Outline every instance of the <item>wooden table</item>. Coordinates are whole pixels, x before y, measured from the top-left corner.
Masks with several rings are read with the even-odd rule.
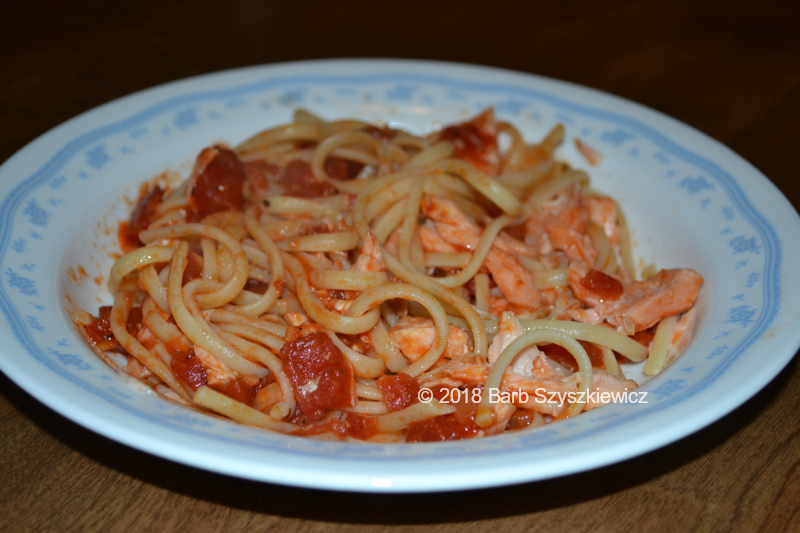
[[[440,59],[497,66],[549,76],[605,90],[672,115],[727,144],[772,179],[796,207],[800,204],[800,11],[796,2],[699,2],[695,0],[644,2],[484,2],[332,2],[180,1],[164,7],[162,0],[143,0],[123,6],[97,0],[68,3],[46,0],[5,5],[0,26],[0,162],[55,125],[95,106],[137,90],[184,77],[246,65],[327,57],[398,57]],[[708,428],[656,452],[595,471],[549,481],[497,489],[433,495],[358,495],[305,490],[239,480],[186,467],[147,455],[94,434],[52,412],[0,374],[0,530],[108,531],[115,530],[201,531],[295,531],[411,529],[512,531],[524,528],[532,530],[800,530],[800,368],[795,360],[770,384],[746,404]]]

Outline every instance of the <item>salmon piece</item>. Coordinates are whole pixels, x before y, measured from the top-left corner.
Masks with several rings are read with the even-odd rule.
[[[156,345],[162,343],[152,332],[149,328],[143,326],[136,335],[136,339],[143,347],[152,352]],[[169,364],[169,361],[163,361],[167,364]]]
[[[539,293],[533,285],[530,273],[511,255],[497,251],[496,247],[492,247],[487,255],[484,264],[491,274],[495,282],[510,303],[525,309],[536,310],[540,307],[541,301]]]
[[[611,198],[600,196],[592,196],[588,198],[588,207],[590,220],[602,228],[609,241],[610,246],[615,246],[620,243],[621,237],[616,221],[618,209],[616,202]]]
[[[398,226],[390,235],[386,241],[384,245],[387,251],[397,258],[399,255],[399,243],[400,237],[402,233],[402,226]]]
[[[501,315],[508,310],[510,305],[507,299],[503,297],[496,296],[490,293],[489,302],[489,310],[493,315],[497,316]]]
[[[567,309],[566,312],[574,321],[595,325],[599,325],[603,323],[604,319],[595,309]]]
[[[400,319],[396,326],[390,329],[388,333],[393,342],[410,361],[415,361],[421,358],[430,348],[434,344],[436,337],[436,332],[433,320],[429,318],[407,316]],[[442,357],[451,359],[471,352],[473,348],[466,332],[450,324],[447,344]]]
[[[386,265],[382,257],[379,241],[371,229],[365,233],[359,253],[350,271],[359,272],[381,272],[386,271]]]
[[[581,260],[592,265],[599,254],[586,230],[590,219],[590,212],[580,184],[574,183],[553,199],[538,207],[534,206],[533,210],[523,224],[516,228],[523,233],[519,236],[525,244],[532,247],[542,255],[550,254],[555,250],[563,252],[569,260]]]
[[[278,383],[274,382],[260,389],[256,395],[254,402],[254,408],[265,413],[268,413],[272,406],[279,402],[283,401],[283,394]]]
[[[426,220],[424,224],[420,225],[418,229],[421,244],[424,252],[445,253],[459,252],[457,248],[444,240],[439,234],[434,224],[430,220]]]
[[[538,207],[534,207],[531,213],[521,226],[523,241],[527,244],[535,248],[543,255],[550,254],[553,250],[545,226],[545,221],[546,217],[544,212]]]
[[[662,270],[647,281],[624,283],[611,276],[601,274],[622,287],[621,295],[614,297],[602,294],[597,286],[591,286],[586,280],[596,272],[581,261],[571,262],[568,272],[569,283],[576,297],[595,310],[597,314],[616,327],[621,332],[628,335],[650,328],[663,318],[688,311],[696,301],[699,290],[705,280],[693,269],[680,269]]]
[[[131,376],[137,379],[143,380],[153,375],[152,371],[151,371],[137,359],[133,356],[129,356],[126,368],[127,373]]]
[[[200,361],[206,371],[209,385],[224,384],[236,379],[236,373],[230,369],[214,355],[201,347],[195,345],[194,349],[195,355]]]
[[[555,374],[551,379],[543,379],[536,377],[527,377],[516,374],[506,374],[502,383],[503,387],[509,391],[527,392],[528,396],[528,402],[516,402],[517,407],[535,411],[545,415],[557,417],[567,408],[568,402],[565,395],[571,393],[577,393],[580,386],[580,373],[573,373],[560,378]],[[558,394],[562,394],[563,403],[557,398],[550,402],[550,394]]]
[[[581,260],[592,265],[598,254],[593,242],[587,232],[589,213],[581,187],[578,183],[574,183],[556,198],[542,206],[545,214],[544,225],[551,244],[554,249],[562,251],[570,261]]]
[[[665,367],[671,363],[686,347],[693,337],[696,330],[697,322],[697,310],[693,307],[679,319],[674,328],[672,337],[665,361]]]
[[[519,353],[510,364],[505,373],[505,376],[514,375],[543,380],[558,379],[563,379],[569,374],[568,370],[549,358],[533,344]],[[494,364],[505,349],[523,333],[520,323],[513,313],[504,312],[498,324],[499,330],[488,350],[488,359],[490,363]]]
[[[598,369],[594,369],[593,373],[592,390],[601,393],[605,392],[614,393],[621,393],[627,391],[632,391],[638,388],[638,384],[632,380],[622,379],[603,370]],[[587,401],[583,411],[587,411],[605,405],[601,402]],[[589,396],[586,400],[594,400],[599,398]]]
[[[434,196],[428,196],[423,203],[422,213],[434,222],[435,232],[428,230],[425,235],[429,246],[439,248],[435,251],[455,251],[459,249],[474,251],[478,246],[483,230],[452,201]],[[496,239],[485,260],[484,264],[509,303],[528,310],[537,310],[540,305],[540,296],[533,283],[530,275],[513,255],[515,246],[525,244],[506,236]],[[440,244],[437,236],[446,244],[451,245],[455,250],[450,250]]]
[[[498,323],[499,330],[488,350],[488,359],[490,363],[494,364],[505,349],[515,340],[522,335],[523,331],[516,317],[510,312],[504,312],[501,317]],[[512,361],[506,371],[506,373],[512,373],[529,377],[533,376],[534,361],[542,354],[534,344],[519,353]]]
[[[474,251],[477,247],[483,230],[452,201],[440,197],[426,195],[422,203],[422,214],[434,221],[436,231],[443,240],[463,250]]]
[[[574,139],[577,151],[588,161],[590,165],[595,166],[599,164],[602,160],[602,154],[578,138]]]

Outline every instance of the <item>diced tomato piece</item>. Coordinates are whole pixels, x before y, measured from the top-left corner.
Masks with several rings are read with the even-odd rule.
[[[243,186],[246,178],[245,167],[233,151],[220,147],[205,148],[197,158],[195,173],[189,183],[189,204],[192,210],[201,218],[216,212],[225,211],[241,210],[244,202]]]
[[[432,442],[464,439],[477,437],[481,435],[481,430],[475,423],[475,415],[479,404],[471,401],[473,389],[465,389],[458,395],[459,402],[455,404],[457,411],[451,414],[440,416],[424,421],[412,423],[408,428],[406,442]],[[448,397],[453,398],[452,392]]]
[[[202,276],[203,265],[201,260],[193,253],[189,253],[188,258],[187,266],[184,271],[182,279],[182,284],[184,285],[193,280],[201,278]]]
[[[615,278],[597,269],[591,269],[581,282],[585,289],[589,291],[602,301],[615,300],[622,296],[624,289],[622,283]]]
[[[287,196],[309,198],[314,197],[329,196],[335,194],[336,189],[326,182],[321,182],[316,179],[309,164],[300,160],[293,160],[283,169],[279,178],[279,182],[286,187],[283,194]]]
[[[637,332],[630,338],[645,346],[649,346],[649,344],[654,340],[655,334],[656,326]]]
[[[261,160],[244,163],[244,167],[247,181],[253,186],[258,189],[265,190],[269,189],[271,183],[277,180],[281,170],[280,166]]]
[[[265,294],[269,287],[269,284],[253,279],[248,279],[244,287],[244,291],[245,290],[256,293],[261,295]]]
[[[555,362],[572,372],[576,372],[579,368],[577,362],[572,354],[567,350],[561,346],[556,344],[546,344],[538,347],[542,352]],[[586,351],[588,355],[593,368],[605,369],[603,352],[597,347],[591,343],[579,341]]]
[[[143,326],[143,318],[142,307],[139,306],[135,306],[130,309],[127,320],[126,328],[128,332],[135,338]]]
[[[110,325],[110,315],[112,308],[111,306],[101,306],[98,311],[98,318],[91,324],[84,327],[86,333],[92,343],[99,348],[104,351],[112,350],[120,347],[113,334]]]
[[[333,178],[341,180],[350,180],[354,178],[360,173],[364,166],[362,163],[333,156],[330,156],[325,160],[324,169],[327,174]]]
[[[309,422],[323,417],[326,410],[350,407],[355,405],[355,389],[353,373],[350,364],[340,350],[324,332],[317,332],[286,343],[280,351],[280,357],[291,383],[298,406]]]
[[[378,431],[377,418],[369,416],[364,416],[354,413],[348,413],[345,422],[347,433],[352,437],[363,440],[377,434]]]
[[[347,427],[345,423],[339,420],[334,419],[330,419],[321,424],[306,426],[295,432],[294,435],[301,436],[312,436],[327,433],[332,433],[344,437],[347,433]]]
[[[175,377],[187,385],[195,391],[202,386],[207,385],[208,381],[206,371],[199,359],[194,355],[194,350],[190,347],[188,353],[177,351],[171,353],[171,359],[170,366]]]
[[[533,422],[534,416],[533,412],[525,409],[517,409],[511,417],[506,427],[506,430],[513,430],[528,427]]]
[[[492,176],[497,175],[500,165],[497,137],[498,129],[494,116],[493,109],[489,109],[471,121],[450,126],[433,136],[434,142],[443,141],[449,141],[453,143],[455,150],[455,157],[466,160],[482,171]]]
[[[394,376],[389,376],[383,377],[377,380],[377,387],[383,392],[383,401],[391,411],[398,411],[418,402],[419,385],[415,379],[402,372]]]
[[[424,421],[412,423],[407,430],[407,437],[406,442],[410,443],[415,442],[434,442],[465,439],[476,437],[479,430],[475,427],[464,425],[456,420],[454,414],[449,414]]]
[[[268,383],[264,380],[256,381],[252,375],[252,380],[247,377],[238,377],[224,383],[215,384],[212,387],[229,397],[239,402],[252,407],[254,404],[256,396],[259,390]]]
[[[138,238],[138,234],[149,226],[155,218],[156,210],[162,199],[163,191],[158,185],[152,188],[141,198],[132,212],[129,221],[125,227],[125,235],[128,241],[136,247],[144,245]]]

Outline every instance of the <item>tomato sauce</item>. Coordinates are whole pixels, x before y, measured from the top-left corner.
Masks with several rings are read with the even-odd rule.
[[[126,327],[127,331],[135,338],[143,326],[143,316],[142,307],[138,306],[135,306],[130,309],[127,320]]]
[[[527,427],[533,422],[534,414],[530,411],[522,409],[517,409],[511,417],[505,429],[510,431]]]
[[[187,353],[178,351],[172,352],[170,366],[175,377],[187,385],[194,391],[208,383],[207,374],[205,369],[199,359],[194,355],[194,351],[191,347]]]
[[[339,420],[332,419],[320,424],[307,426],[295,431],[294,435],[301,436],[309,436],[320,435],[326,433],[333,433],[343,437],[347,434],[347,428],[346,423]]]
[[[560,345],[554,344],[543,345],[537,347],[548,357],[571,372],[576,372],[579,368],[577,362],[571,353]],[[605,369],[602,350],[593,344],[579,340],[580,345],[586,350],[593,368]]]
[[[134,248],[144,245],[138,238],[138,234],[149,226],[155,218],[156,210],[161,201],[164,192],[159,186],[155,186],[146,193],[139,201],[135,207],[128,222],[120,233],[124,230],[125,242],[121,239],[120,240],[123,245],[123,251],[127,249],[125,245]]]
[[[385,376],[377,380],[376,384],[383,394],[383,401],[391,412],[400,410],[418,402],[419,385],[415,379],[402,372],[394,376]]]
[[[124,352],[124,350],[114,336],[110,324],[110,315],[112,310],[112,306],[101,306],[98,311],[98,316],[94,322],[87,326],[83,327],[92,344],[103,351],[119,351]],[[126,329],[134,338],[142,327],[142,310],[140,306],[131,307],[126,325]]]
[[[411,423],[407,431],[407,437],[406,442],[410,443],[417,442],[436,442],[454,440],[458,440],[477,437],[480,430],[474,424],[470,425],[463,424],[456,419],[454,414],[449,414],[424,421]]]
[[[631,338],[642,345],[647,346],[654,340],[655,334],[656,326],[651,327],[651,328],[637,332],[631,336]]]
[[[280,351],[280,357],[291,383],[298,406],[309,421],[317,420],[323,417],[326,410],[352,407],[355,403],[354,379],[351,366],[340,350],[324,332],[316,332],[286,343]]]
[[[281,171],[280,167],[274,164],[260,160],[249,162],[244,163],[244,168],[247,181],[255,187],[262,190],[268,190],[272,182],[276,181]]]
[[[451,126],[442,130],[436,138],[437,141],[450,141],[455,148],[454,157],[466,160],[482,171],[490,175],[495,175],[497,168],[492,159],[497,153],[498,149],[496,136],[488,134],[480,130],[476,124],[471,122]]]
[[[187,259],[187,266],[183,274],[182,281],[182,285],[184,285],[191,281],[202,277],[203,264],[201,259],[193,253],[189,253]]]
[[[430,387],[426,385],[426,386],[420,388],[427,388],[431,390],[431,396],[437,400],[440,400],[445,397],[449,397],[452,393],[451,390],[458,387],[453,387],[441,386],[430,389]]]
[[[364,416],[354,413],[348,413],[345,422],[347,433],[352,437],[363,440],[373,436],[378,433],[378,428],[377,419],[373,417]]]
[[[269,287],[269,284],[253,279],[248,279],[243,289],[261,295],[265,294]]]
[[[364,164],[358,162],[333,156],[329,156],[324,163],[324,169],[327,174],[333,178],[341,180],[352,180],[359,174],[364,167]]]
[[[608,275],[603,272],[596,269],[591,269],[589,273],[584,277],[581,283],[585,289],[592,292],[602,301],[618,299],[622,295],[624,291],[622,283],[614,277]]]
[[[321,182],[315,177],[309,164],[300,160],[293,160],[283,169],[278,179],[279,183],[285,186],[286,188],[283,194],[287,196],[309,198],[334,195],[337,190],[326,182]]]
[[[479,404],[471,401],[473,389],[465,389],[460,396],[460,401],[454,405],[457,409],[455,413],[440,416],[424,421],[412,423],[407,430],[407,437],[406,442],[434,442],[465,439],[477,437],[482,434],[481,428],[475,424],[475,416]]]
[[[105,350],[113,349],[115,347],[119,347],[119,343],[115,339],[110,327],[110,315],[112,308],[111,306],[101,306],[98,311],[98,318],[91,324],[84,327],[84,329],[91,342],[96,346],[100,347]],[[111,348],[103,348],[110,342],[116,345]]]
[[[508,226],[503,230],[511,237],[521,242],[525,242],[525,238],[527,234],[527,229],[525,223],[521,224]]]
[[[361,129],[361,131],[379,140],[390,140],[398,135],[399,131],[386,127],[379,127],[368,125]]]
[[[243,185],[246,179],[245,169],[242,163],[233,151],[219,147],[205,149],[198,157],[198,162],[206,159],[212,155],[209,151],[214,151],[213,158],[190,182],[189,206],[201,218],[216,212],[241,210],[244,203]]]
[[[268,380],[262,379],[256,382],[254,376],[252,380],[245,377],[239,377],[226,382],[213,385],[211,387],[232,399],[249,406],[253,407],[257,395],[259,390],[269,384]]]

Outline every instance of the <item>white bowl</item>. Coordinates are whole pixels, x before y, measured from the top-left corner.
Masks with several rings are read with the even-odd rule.
[[[291,63],[237,70],[185,80],[137,93],[92,110],[48,132],[17,153],[0,168],[0,303],[6,320],[0,321],[0,370],[47,406],[85,427],[133,447],[189,465],[241,477],[293,485],[346,490],[410,492],[486,487],[553,477],[613,463],[666,445],[724,416],[765,386],[791,359],[800,343],[800,285],[785,283],[788,266],[799,264],[800,220],[791,205],[762,174],[724,146],[674,119],[619,98],[563,82],[497,69],[434,62],[349,60]],[[691,267],[706,278],[698,302],[700,329],[685,353],[664,372],[646,383],[639,368],[627,369],[648,393],[645,404],[613,404],[537,430],[475,440],[431,444],[383,445],[324,442],[278,435],[200,414],[162,399],[111,370],[94,355],[75,331],[67,311],[77,306],[91,311],[111,300],[104,283],[115,253],[117,221],[126,218],[139,184],[169,168],[186,175],[198,150],[216,141],[235,143],[260,130],[288,120],[299,105],[328,118],[354,117],[382,121],[420,133],[441,124],[464,119],[491,105],[503,119],[511,120],[529,140],[539,139],[557,122],[564,122],[569,136],[559,155],[590,173],[594,187],[620,200],[633,230],[636,257],[663,267]],[[591,169],[574,148],[574,136],[603,153],[602,163]]]

